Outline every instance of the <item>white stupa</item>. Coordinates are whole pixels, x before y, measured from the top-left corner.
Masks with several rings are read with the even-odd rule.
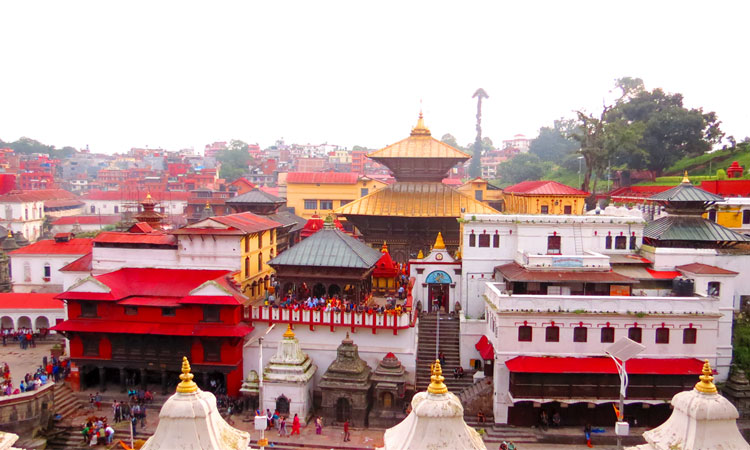
[[[250,439],[249,433],[231,427],[221,416],[217,408],[215,396],[211,393],[201,391],[193,380],[188,359],[183,357],[181,380],[177,387],[177,392],[166,401],[159,414],[159,423],[155,432],[145,443],[141,450],[247,450]]]
[[[713,381],[712,369],[706,360],[700,380],[692,390],[676,394],[671,401],[674,410],[668,420],[657,428],[647,431],[643,435],[647,443],[634,447],[629,447],[628,450],[745,450],[750,449],[750,445],[744,440],[735,422],[739,416],[737,409],[725,398],[718,393]]]
[[[297,413],[303,425],[305,424],[312,411],[312,400],[311,396],[313,376],[317,370],[317,366],[313,364],[309,356],[301,350],[301,346],[289,324],[279,344],[277,351],[263,371],[263,401],[262,410],[268,409],[272,411],[277,410],[280,404],[279,399],[283,397],[288,405],[289,411],[278,411],[282,414],[292,417]]]
[[[392,428],[385,431],[383,450],[449,449],[460,450],[486,450],[485,444],[478,433],[464,422],[464,410],[460,400],[454,394],[450,393],[445,385],[439,360],[433,364],[431,380],[427,392],[420,392],[415,395],[411,402],[412,410],[404,420]]]

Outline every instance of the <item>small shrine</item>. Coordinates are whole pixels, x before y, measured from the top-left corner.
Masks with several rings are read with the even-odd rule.
[[[394,353],[390,352],[380,361],[371,378],[374,392],[374,402],[368,420],[369,426],[386,427],[394,425],[406,417],[404,410],[405,387],[407,379],[407,373],[404,367]]]
[[[431,382],[426,392],[420,392],[415,395],[411,403],[412,410],[406,418],[397,425],[385,431],[383,450],[432,449],[481,450],[486,449],[483,439],[474,429],[466,424],[464,420],[464,410],[460,400],[457,396],[449,392],[445,384],[440,364],[437,359],[432,367]]]
[[[734,367],[729,378],[724,384],[721,389],[723,394],[738,410],[741,419],[747,418],[750,414],[750,382],[742,369]]]
[[[738,161],[733,161],[726,171],[727,175],[727,177],[731,179],[742,178],[744,169],[743,168],[743,167],[739,165]]]
[[[316,233],[324,228],[325,224],[324,220],[317,214],[313,214],[311,218],[307,220],[303,227],[301,231],[301,238],[304,239]],[[337,218],[333,219],[333,223],[336,228],[342,231],[345,231],[343,226]]]
[[[166,216],[156,211],[157,204],[153,199],[149,193],[144,201],[140,203],[142,209],[143,210],[134,215],[136,222],[144,222],[150,225],[154,229],[161,229],[161,225]]]
[[[324,374],[319,385],[322,392],[322,413],[329,423],[341,424],[348,420],[353,427],[365,427],[369,408],[369,403],[371,384],[371,369],[364,360],[359,357],[357,345],[352,342],[347,332],[346,337],[339,346],[337,350],[337,357]]]
[[[383,295],[396,295],[396,282],[399,272],[398,266],[393,261],[389,253],[387,243],[383,242],[381,249],[382,255],[376,264],[372,276],[372,288],[374,294]]]
[[[299,343],[290,325],[288,325],[276,353],[270,360],[263,372],[263,401],[262,410],[268,409],[272,411],[277,411],[281,416],[293,417],[296,413],[303,424],[306,423],[312,409],[312,399],[310,393],[312,389],[312,379],[317,370],[317,366],[313,364],[309,356],[302,351]]]
[[[183,356],[181,380],[177,386],[176,391],[163,405],[159,414],[159,423],[154,433],[140,449],[145,450],[244,450],[248,448],[250,437],[250,433],[233,428],[225,421],[218,410],[215,396],[209,392],[201,391],[193,380],[193,375],[187,358]]]
[[[447,250],[441,233],[438,232],[434,245],[429,253],[421,258],[409,260],[410,275],[415,281],[412,293],[415,305],[421,306],[421,311],[432,312],[439,310],[446,313],[451,312],[457,312],[456,307],[460,308],[460,289],[462,263],[459,258],[454,258]]]
[[[720,450],[729,449],[738,450],[750,448],[739,430],[736,422],[739,416],[737,409],[725,398],[719,394],[713,382],[713,371],[706,359],[700,379],[693,390],[678,393],[671,400],[673,411],[670,417],[660,426],[643,433],[646,444],[628,448],[628,450],[660,450],[683,449]]]
[[[239,391],[245,400],[245,405],[246,409],[254,410],[258,409],[259,393],[259,375],[255,370],[251,370],[244,379]]]

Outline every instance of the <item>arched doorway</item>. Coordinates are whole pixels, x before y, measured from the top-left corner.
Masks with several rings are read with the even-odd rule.
[[[32,325],[31,319],[27,316],[22,316],[18,318],[17,326],[19,329],[26,328],[31,329]]]
[[[326,289],[324,285],[320,283],[317,283],[313,288],[312,293],[314,297],[320,297],[326,294]]]
[[[342,397],[337,400],[336,405],[336,421],[342,423],[350,419],[351,411],[351,405],[350,401],[346,398]]]
[[[450,285],[452,281],[451,277],[444,271],[437,270],[432,272],[427,276],[426,281],[428,288],[428,300],[430,311],[435,311],[439,308],[445,312],[450,312]]]
[[[388,392],[384,392],[382,395],[381,400],[382,398],[382,404],[383,408],[391,408],[392,406],[393,401],[393,397],[392,393]]]
[[[278,397],[276,401],[276,409],[280,415],[288,415],[290,411],[290,402],[288,398],[286,396],[282,395],[283,396]]]
[[[14,323],[12,318],[8,316],[3,316],[0,320],[1,325],[2,329],[14,329]]]
[[[49,329],[50,325],[48,318],[45,316],[38,316],[35,320],[35,327],[34,325],[35,330],[48,329]]]
[[[335,296],[333,295],[341,296],[341,289],[339,285],[335,284],[331,284],[328,289],[328,295],[331,297]]]

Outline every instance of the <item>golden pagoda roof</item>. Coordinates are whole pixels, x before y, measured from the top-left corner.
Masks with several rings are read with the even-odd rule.
[[[464,160],[469,159],[471,155],[461,151],[432,137],[428,128],[425,127],[423,118],[421,113],[416,127],[412,129],[411,135],[407,138],[390,145],[382,149],[369,153],[367,156],[374,159],[383,158],[442,158],[459,159]]]
[[[499,214],[498,211],[440,182],[397,182],[338,208],[333,213],[340,215],[390,216],[403,217],[453,217],[458,218],[465,214]]]

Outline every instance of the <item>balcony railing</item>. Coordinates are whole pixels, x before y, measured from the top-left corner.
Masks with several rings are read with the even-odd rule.
[[[327,326],[333,331],[338,327],[351,328],[352,332],[357,328],[364,328],[371,329],[374,335],[378,330],[392,330],[395,336],[399,330],[409,328],[415,325],[411,314],[405,311],[398,315],[393,311],[387,311],[383,313],[351,312],[322,311],[318,310],[283,308],[277,308],[266,306],[255,306],[251,308],[249,322],[260,321],[274,323],[290,323],[296,325],[308,325],[312,331],[317,326]]]

